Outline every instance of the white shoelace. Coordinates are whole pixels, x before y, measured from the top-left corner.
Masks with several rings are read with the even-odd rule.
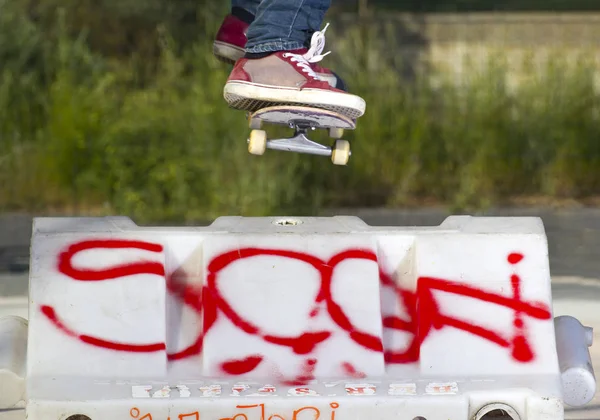
[[[322,31],[316,31],[312,36],[310,49],[304,54],[283,53],[283,57],[290,57],[291,61],[295,63],[303,72],[308,74],[308,76],[316,80],[321,80],[313,70],[310,64],[321,61],[326,55],[330,54],[331,50],[324,54],[321,54],[325,45],[325,33],[330,23],[328,23]]]

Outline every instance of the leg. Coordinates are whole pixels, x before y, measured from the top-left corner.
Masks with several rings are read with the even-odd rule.
[[[258,8],[255,20],[250,26],[248,32],[248,41],[246,45],[246,51],[251,54],[280,51],[296,50],[305,47],[312,34],[320,29],[326,12],[330,6],[330,0],[263,0]]]
[[[235,62],[244,56],[247,39],[247,33],[249,26],[253,23],[259,7],[261,0],[231,0],[231,13],[226,16],[215,38],[213,46],[213,53],[220,60],[230,64],[235,64]],[[345,83],[340,77],[331,70],[321,66],[317,63],[312,63],[313,68],[318,77],[327,82],[334,87],[346,91]],[[313,32],[320,27],[323,13],[321,11],[308,16],[309,27],[312,28],[306,35],[304,42],[304,47],[309,48],[310,40]],[[269,12],[263,21],[268,18]]]
[[[316,63],[322,59],[322,51],[324,44],[324,32],[318,31],[331,0],[263,0],[257,10],[257,14],[248,31],[248,38],[245,57],[237,61],[224,88],[224,96],[230,107],[243,110],[252,111],[276,104],[299,105],[318,107],[340,113],[350,118],[357,118],[363,115],[365,108],[364,99],[335,88],[318,74]],[[307,38],[311,44],[310,50],[305,47]]]
[[[247,34],[246,53],[248,57],[254,56],[259,58],[263,53],[277,51],[309,48],[312,35],[322,27],[324,17],[331,4],[331,0],[263,0],[258,7],[255,19],[250,26]],[[345,83],[339,76],[329,69],[321,66],[317,63],[311,63],[311,66],[320,79],[326,81],[333,87],[346,91]]]
[[[232,15],[236,16],[247,23],[247,24],[251,24],[257,14],[257,10],[262,0],[231,0],[231,7]]]
[[[231,12],[226,16],[217,33],[213,45],[213,54],[220,60],[232,64],[244,56],[245,50],[245,45],[247,41],[246,31],[254,19],[261,0],[231,0]]]

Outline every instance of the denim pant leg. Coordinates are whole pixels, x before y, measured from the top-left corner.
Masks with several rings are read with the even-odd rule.
[[[261,2],[261,0],[231,0],[231,8],[238,7],[245,10],[255,16],[256,16],[258,7]]]
[[[247,34],[248,40],[245,50],[250,53],[258,53],[298,49],[306,46],[314,32],[320,30],[325,14],[330,6],[331,0],[262,0],[258,7],[255,20],[250,26]]]

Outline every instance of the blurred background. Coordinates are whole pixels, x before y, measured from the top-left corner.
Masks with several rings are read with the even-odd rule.
[[[597,204],[600,187],[600,3],[596,0],[442,0],[420,1],[334,0],[329,12],[326,50],[332,51],[321,64],[334,69],[347,83],[351,91],[366,98],[368,111],[348,137],[354,152],[347,167],[336,167],[324,158],[271,151],[258,158],[247,153],[246,141],[249,131],[243,113],[228,109],[221,92],[231,68],[212,56],[212,40],[229,7],[229,1],[175,0],[0,0],[0,211],[45,214],[130,215],[137,223],[198,223],[222,215],[316,214],[330,208],[407,208],[438,206],[451,210],[473,212],[497,206]],[[326,141],[322,132],[315,138]]]
[[[249,131],[243,112],[228,110],[221,91],[231,68],[212,56],[212,40],[230,6],[226,0],[0,0],[0,312],[26,315],[27,275],[32,217],[47,215],[124,215],[143,225],[207,224],[220,215],[262,216],[355,214],[374,225],[438,225],[448,214],[534,215],[542,217],[548,234],[556,314],[569,312],[600,331],[600,163],[600,2],[596,0],[334,0],[329,12],[326,50],[332,51],[321,64],[337,71],[352,92],[366,98],[367,110],[354,131],[346,134],[354,152],[347,167],[335,167],[327,158],[269,151],[261,158],[248,154],[246,141]],[[583,410],[569,418],[600,418],[600,413]],[[316,133],[315,140],[328,140],[322,133]],[[273,135],[287,132],[269,127]]]

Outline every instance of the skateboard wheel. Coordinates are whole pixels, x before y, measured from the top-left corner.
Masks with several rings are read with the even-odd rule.
[[[347,140],[336,139],[335,143],[333,148],[331,157],[333,164],[338,165],[346,165],[349,159],[350,155],[350,144]]]
[[[330,128],[329,131],[329,136],[334,139],[341,139],[344,133],[344,129],[340,128]]]
[[[252,130],[248,142],[248,150],[250,154],[257,155],[263,155],[266,149],[267,141],[267,136],[266,131],[260,130]]]

